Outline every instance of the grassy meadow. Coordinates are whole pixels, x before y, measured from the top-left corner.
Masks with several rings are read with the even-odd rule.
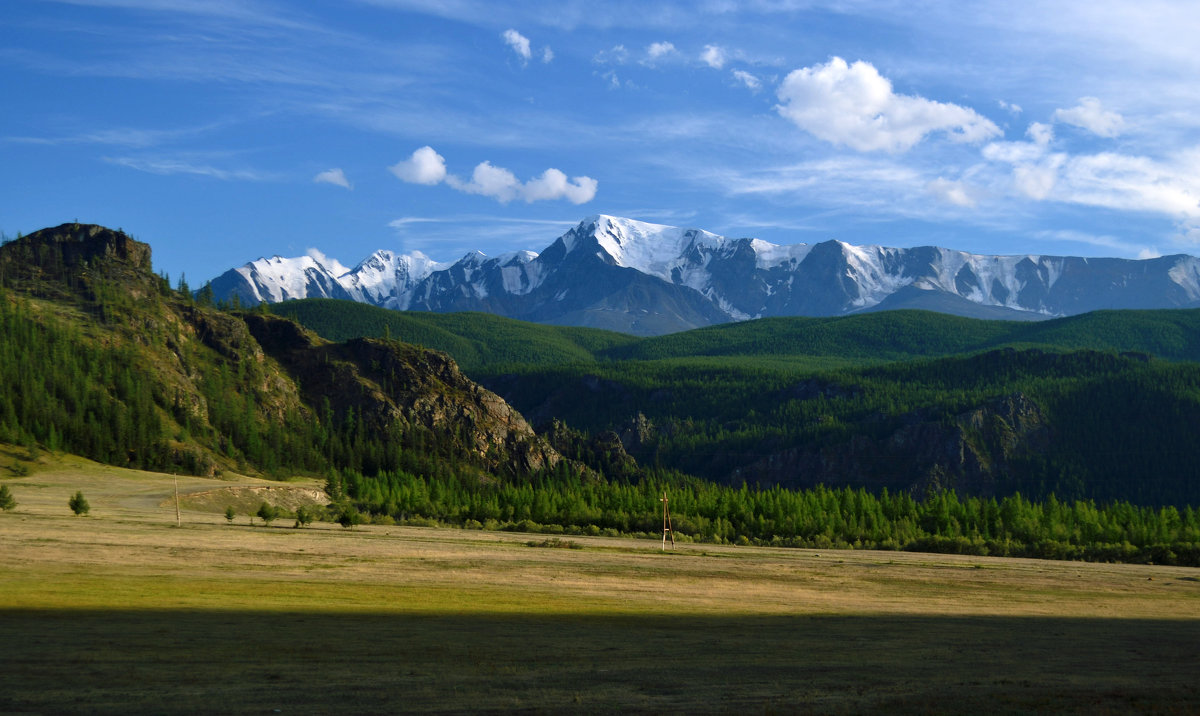
[[[0,713],[393,713],[402,711],[772,713],[1197,713],[1200,705],[1200,570],[1149,565],[1114,565],[888,552],[787,550],[688,544],[663,554],[659,541],[569,537],[581,549],[542,548],[543,536],[446,529],[318,524],[297,530],[284,518],[267,527],[248,517],[262,499],[293,506],[314,498],[315,483],[179,477],[183,525],[176,527],[172,476],[110,468],[69,457],[43,457],[20,477],[23,450],[0,450],[0,476],[19,504],[0,519]],[[66,502],[77,489],[92,503],[89,516],[74,517]],[[231,503],[240,513],[231,525],[222,514]]]

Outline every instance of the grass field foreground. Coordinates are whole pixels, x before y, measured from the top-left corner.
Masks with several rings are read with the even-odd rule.
[[[1200,707],[1200,570],[1146,565],[1114,565],[881,552],[824,552],[688,544],[663,554],[657,541],[571,537],[582,549],[537,549],[531,535],[404,527],[315,525],[294,530],[286,520],[252,526],[245,511],[227,525],[222,496],[246,506],[265,493],[279,500],[304,499],[314,484],[177,478],[184,505],[202,505],[206,511],[184,510],[176,528],[172,477],[103,467],[71,458],[43,459],[28,476],[7,477],[8,453],[0,453],[0,476],[20,504],[0,517],[0,635],[0,713],[392,713],[398,711],[889,713],[1045,712],[1066,713],[1196,713]],[[65,503],[79,489],[92,503],[89,517],[74,517]]]

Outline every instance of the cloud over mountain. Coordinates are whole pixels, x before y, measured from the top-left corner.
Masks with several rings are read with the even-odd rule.
[[[535,201],[565,199],[574,204],[586,203],[594,198],[598,187],[596,180],[586,176],[569,177],[557,168],[548,168],[539,176],[522,183],[511,170],[491,164],[486,160],[476,165],[469,181],[448,172],[444,158],[428,145],[414,151],[410,158],[399,162],[388,168],[396,177],[408,183],[435,185],[442,183],[460,192],[490,197],[502,203],[519,200],[530,203]]]
[[[786,76],[776,93],[781,103],[776,108],[781,115],[802,129],[825,141],[863,151],[884,151],[895,153],[906,151],[934,132],[945,132],[954,141],[979,142],[1001,135],[1000,129],[992,122],[969,108],[910,95],[896,94],[890,81],[884,77],[869,62],[859,61],[849,64],[839,56],[826,63],[796,70]]]

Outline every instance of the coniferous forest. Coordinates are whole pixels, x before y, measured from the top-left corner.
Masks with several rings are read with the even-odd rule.
[[[541,326],[476,314],[408,314],[341,302],[299,302],[251,311],[212,305],[210,293],[150,272],[149,249],[119,232],[67,224],[0,246],[0,443],[79,454],[111,465],[212,475],[223,472],[324,478],[337,512],[357,511],[372,519],[562,534],[660,534],[662,494],[668,495],[678,539],[815,548],[852,547],[1200,565],[1199,463],[1192,427],[1200,422],[1200,317],[1193,311],[1110,312],[1036,324],[978,321],[918,312],[881,313],[833,319],[771,319],[643,340],[602,331]]]

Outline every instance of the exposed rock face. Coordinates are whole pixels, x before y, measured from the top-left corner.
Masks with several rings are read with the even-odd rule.
[[[917,413],[903,416],[899,427],[878,438],[859,434],[842,443],[815,450],[798,448],[781,451],[736,472],[732,479],[806,489],[821,484],[832,486],[850,485],[908,491],[920,495],[940,489],[951,489],[967,495],[990,496],[1007,492],[1006,484],[1012,480],[1013,461],[1035,454],[1047,447],[1051,437],[1040,407],[1022,393],[1002,397],[945,421]]]
[[[559,453],[572,460],[575,467],[582,470],[585,475],[596,476],[586,466],[598,470],[609,478],[633,477],[637,472],[637,461],[627,453],[618,435],[612,431],[602,431],[596,435],[590,437],[581,432],[574,430],[558,419],[553,419],[540,428],[540,433]]]
[[[291,321],[267,315],[247,314],[243,319],[260,345],[292,374],[309,404],[317,407],[327,402],[336,415],[345,416],[351,411],[373,430],[390,430],[398,424],[420,425],[462,442],[462,446],[477,456],[491,469],[506,468],[522,474],[555,466],[562,457],[535,434],[525,419],[498,396],[467,379],[448,355],[407,345],[372,339],[355,339],[343,344],[328,343]]]
[[[35,279],[61,281],[89,270],[102,272],[107,278],[131,280],[139,284],[144,282],[138,279],[153,278],[151,270],[151,250],[149,245],[135,240],[122,232],[95,225],[73,223],[40,230],[3,246],[0,256],[4,276],[8,279]]]

